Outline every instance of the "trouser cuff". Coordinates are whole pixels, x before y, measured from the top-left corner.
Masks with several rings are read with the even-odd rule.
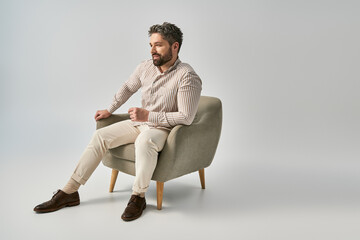
[[[72,173],[74,174],[70,177],[73,179],[77,182],[81,184],[81,185],[85,185],[85,184],[87,180],[84,179],[79,176],[75,173]]]
[[[134,185],[132,189],[134,192],[141,193],[146,193],[146,191],[147,191],[149,186],[145,187],[146,188],[141,188],[137,186]]]

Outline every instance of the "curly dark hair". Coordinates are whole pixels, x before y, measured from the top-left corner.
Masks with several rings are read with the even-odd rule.
[[[166,22],[165,22],[161,25],[157,24],[150,27],[150,28],[148,32],[150,37],[153,33],[158,33],[162,35],[165,40],[169,42],[170,46],[175,42],[177,42],[179,43],[179,47],[178,52],[180,51],[180,48],[182,44],[183,38],[183,34],[181,30],[176,25]]]

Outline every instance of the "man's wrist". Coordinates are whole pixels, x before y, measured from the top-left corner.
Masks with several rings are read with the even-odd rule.
[[[158,123],[158,117],[156,112],[153,112],[149,111],[148,118],[148,122],[157,123]]]
[[[112,108],[114,107],[110,107],[106,109],[104,110],[106,110],[111,114],[116,110]]]

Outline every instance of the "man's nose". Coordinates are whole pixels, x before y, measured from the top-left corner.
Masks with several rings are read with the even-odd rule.
[[[154,46],[152,47],[151,48],[151,52],[150,50],[151,54],[152,54],[156,53],[155,46]]]

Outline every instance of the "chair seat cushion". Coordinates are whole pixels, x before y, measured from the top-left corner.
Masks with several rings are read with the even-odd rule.
[[[124,159],[134,162],[135,162],[135,145],[133,143],[124,145],[111,149],[109,149],[110,154],[117,158]]]

